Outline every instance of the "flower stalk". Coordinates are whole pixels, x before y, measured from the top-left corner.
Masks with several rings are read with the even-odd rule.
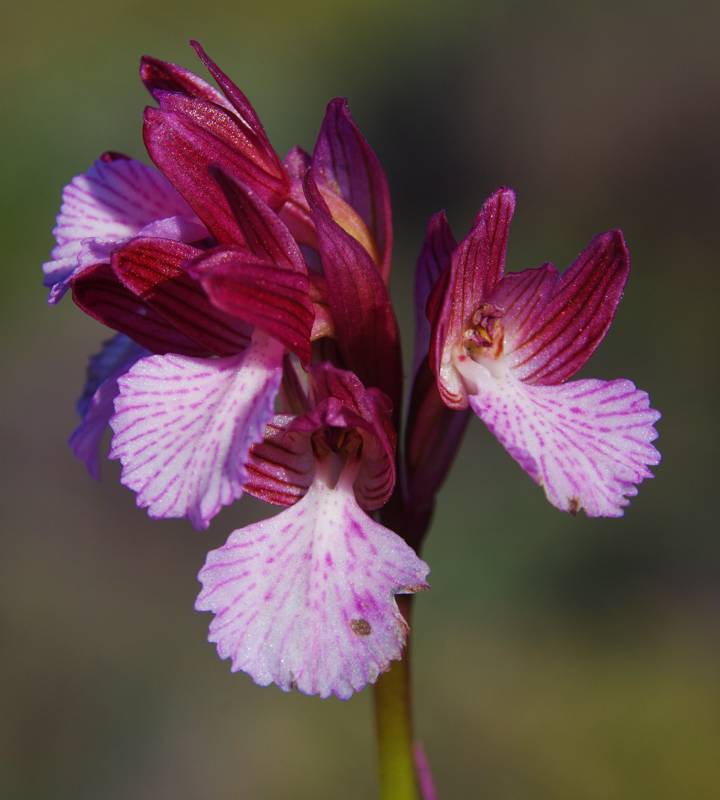
[[[401,660],[393,663],[391,669],[379,677],[374,687],[374,708],[377,740],[380,800],[420,800],[420,795],[415,763],[412,715],[412,697],[409,636]],[[411,596],[398,597],[400,610],[408,623],[411,609]]]

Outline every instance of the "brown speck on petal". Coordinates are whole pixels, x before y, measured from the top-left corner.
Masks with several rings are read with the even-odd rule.
[[[576,497],[570,499],[568,510],[572,515],[577,515],[581,508],[580,500]]]
[[[367,620],[363,619],[353,619],[350,623],[350,627],[355,634],[359,636],[369,636],[372,632],[372,628],[370,624]]]

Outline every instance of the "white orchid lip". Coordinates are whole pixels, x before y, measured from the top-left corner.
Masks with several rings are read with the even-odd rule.
[[[346,465],[335,483],[329,457],[318,464],[314,480],[305,496],[275,517],[233,532],[224,546],[211,552],[198,578],[203,585],[195,609],[214,613],[209,636],[221,658],[231,658],[233,671],[246,671],[259,685],[275,684],[285,691],[296,689],[307,694],[346,699],[375,679],[401,656],[408,629],[393,596],[425,589],[428,567],[401,538],[369,517],[358,505],[353,488],[355,461]]]

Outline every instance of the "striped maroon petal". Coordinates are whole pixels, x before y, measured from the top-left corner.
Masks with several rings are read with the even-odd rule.
[[[191,97],[198,97],[232,111],[232,107],[219,91],[198,76],[180,65],[164,61],[148,56],[143,56],[141,60],[140,73],[141,79],[152,96],[157,99],[158,95],[169,91],[182,93]]]
[[[311,165],[311,156],[300,147],[294,146],[288,153],[283,163],[286,172],[290,179],[290,188],[288,197],[279,214],[298,243],[317,251],[317,239],[313,220],[304,190],[304,183],[306,174]]]
[[[283,267],[287,267],[301,273],[307,273],[305,262],[299,247],[287,226],[277,214],[250,187],[239,183],[218,168],[211,168],[211,173],[219,185],[235,217],[237,224],[243,235],[243,245],[258,259],[271,262]]]
[[[247,474],[244,466],[250,447],[262,439],[266,423],[271,419],[282,373],[282,346],[271,338],[255,336],[250,346],[241,355],[218,359],[197,359],[174,355],[154,356],[140,360],[118,381],[119,393],[115,401],[115,413],[110,422],[114,433],[110,456],[122,462],[122,483],[137,493],[137,503],[155,518],[188,517],[196,528],[204,529],[222,508],[240,497]]]
[[[391,398],[397,415],[399,414],[402,392],[402,366],[397,323],[387,289],[379,272],[365,249],[333,220],[310,170],[306,178],[306,193],[316,227],[324,274],[327,281],[328,298],[333,317],[338,345],[347,367],[357,374],[365,386],[379,388]]]
[[[515,205],[515,195],[510,189],[500,188],[487,200],[478,214],[472,229],[453,252],[442,304],[433,309],[434,322],[429,362],[438,382],[438,387],[443,401],[451,408],[467,408],[467,398],[462,381],[453,363],[459,345],[474,313],[480,304],[486,302],[503,275],[509,228]],[[434,303],[439,303],[439,298],[433,297]]]
[[[203,63],[214,78],[229,103],[236,113],[236,117],[248,136],[254,143],[257,151],[262,152],[268,172],[276,174],[282,181],[286,180],[282,164],[274,149],[254,108],[246,96],[240,89],[218,66],[206,53],[200,44],[193,39],[190,43]]]
[[[170,324],[162,315],[124,286],[119,280],[109,264],[104,263],[88,267],[71,281],[73,301],[85,313],[110,328],[125,334],[142,346],[154,353],[176,353],[192,356],[210,355],[208,350]]]
[[[605,337],[613,319],[629,274],[629,255],[621,232],[616,230],[597,236],[562,276],[549,265],[537,271],[531,270],[508,276],[503,280],[492,297],[492,303],[504,310],[503,322],[505,330],[505,349],[519,378],[529,383],[543,385],[561,383],[581,369]]]
[[[426,587],[428,567],[399,536],[372,520],[357,504],[349,481],[341,481],[333,487],[320,475],[299,502],[271,518],[233,532],[224,546],[211,552],[198,577],[203,586],[195,609],[213,612],[208,640],[216,644],[219,656],[231,659],[232,671],[246,671],[258,685],[275,684],[285,691],[295,688],[306,694],[346,699],[376,679],[396,659],[400,659],[408,628],[393,599],[395,594],[415,592]]]
[[[321,190],[328,189],[343,199],[363,220],[375,243],[380,271],[386,284],[390,274],[393,238],[390,194],[386,176],[378,159],[352,117],[346,99],[337,98],[329,102],[313,153],[312,163],[315,179]]]
[[[653,425],[660,417],[658,412],[650,408],[647,394],[639,390],[628,380],[578,380],[554,386],[530,385],[517,379],[510,370],[501,376],[494,376],[482,365],[466,360],[466,378],[474,387],[469,399],[472,408],[531,478],[543,487],[549,501],[559,509],[575,513],[582,508],[590,516],[621,516],[629,498],[637,494],[636,485],[653,475],[648,467],[659,463],[660,455],[651,443],[658,435]]]
[[[312,482],[315,470],[315,460],[308,433],[293,430],[289,427],[294,419],[291,415],[276,415],[266,426],[263,440],[251,448],[246,466],[248,476],[245,485],[245,492],[273,504],[287,506],[294,504],[306,493]]]
[[[277,264],[258,260],[244,249],[227,247],[216,249],[198,257],[190,266],[190,273],[197,278],[215,307],[252,326],[256,326],[282,343],[289,350],[294,351],[305,364],[310,360],[310,339],[314,316],[308,276],[293,270],[280,268]]]
[[[249,342],[251,330],[247,324],[215,307],[198,281],[187,272],[185,265],[201,252],[191,246],[169,240],[136,238],[113,255],[112,267],[118,278],[126,288],[160,315],[175,329],[195,341],[203,348],[217,355],[231,355],[242,351]]]
[[[221,243],[238,243],[243,241],[235,219],[222,191],[208,171],[211,166],[220,167],[227,174],[250,187],[273,208],[280,208],[288,194],[288,178],[267,165],[264,155],[258,151],[256,143],[250,140],[230,112],[210,102],[180,94],[158,92],[161,107],[145,109],[144,140],[151,158],[194,210],[215,238]]]

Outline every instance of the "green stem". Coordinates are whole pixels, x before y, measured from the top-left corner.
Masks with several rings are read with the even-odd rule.
[[[380,676],[374,687],[374,700],[379,766],[380,800],[420,800],[414,754],[409,653],[409,638],[402,659],[393,663],[389,671]],[[398,596],[398,604],[408,624],[411,610],[411,596]]]

